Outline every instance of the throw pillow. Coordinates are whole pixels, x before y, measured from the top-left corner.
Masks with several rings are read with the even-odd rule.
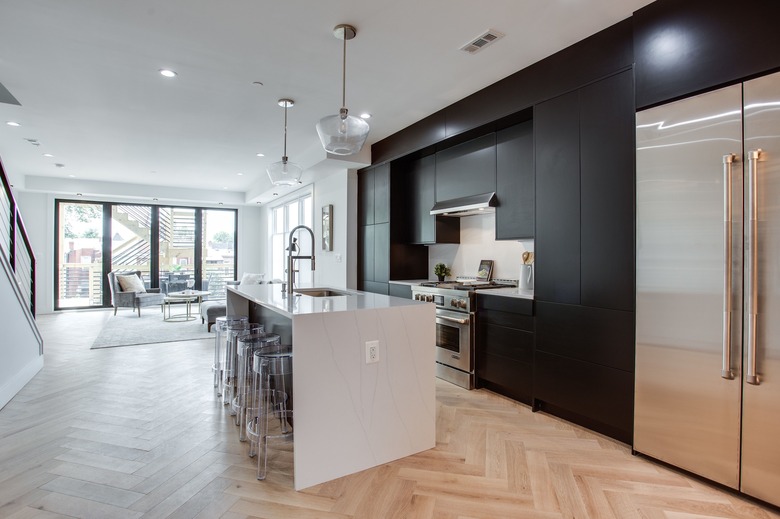
[[[262,283],[265,274],[244,273],[240,281],[240,285],[247,285],[258,284]]]
[[[133,274],[129,275],[117,275],[116,277],[118,281],[120,287],[122,291],[127,292],[134,292],[145,293],[146,290],[142,281],[137,275]]]

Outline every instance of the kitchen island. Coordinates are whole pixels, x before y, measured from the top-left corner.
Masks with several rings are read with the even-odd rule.
[[[328,289],[338,294],[326,297],[283,293],[279,284],[228,287],[227,315],[247,315],[250,321],[264,323],[268,332],[280,334],[283,343],[293,344],[293,390],[295,421],[294,446],[294,487],[299,490],[435,447],[435,310],[432,304],[358,291]],[[369,362],[368,345],[376,341],[377,362]]]

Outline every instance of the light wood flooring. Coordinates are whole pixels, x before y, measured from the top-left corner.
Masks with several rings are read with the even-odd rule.
[[[485,391],[465,391],[441,381],[437,383],[437,447],[429,451],[302,491],[292,490],[288,451],[275,460],[267,481],[258,482],[245,444],[238,442],[235,424],[215,397],[210,369],[213,343],[207,340],[90,350],[90,344],[110,312],[96,311],[40,316],[39,321],[46,348],[45,367],[0,413],[0,517],[7,518],[298,518],[619,518],[780,518],[777,512],[633,455],[626,446]]]

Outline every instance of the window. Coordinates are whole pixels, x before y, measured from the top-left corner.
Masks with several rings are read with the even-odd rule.
[[[55,285],[55,309],[111,306],[106,274],[112,270],[137,270],[141,272],[147,288],[159,288],[166,293],[192,288],[208,291],[211,299],[225,299],[225,281],[235,279],[235,251],[237,220],[237,211],[230,209],[210,209],[202,208],[56,200],[56,247],[58,258]]]
[[[287,250],[289,242],[289,231],[299,225],[305,225],[313,230],[313,196],[309,193],[271,209],[271,249],[272,278],[286,280],[286,272]],[[296,273],[296,284],[313,284],[313,275],[310,262],[305,260],[297,260],[295,267],[299,272]],[[296,233],[296,243],[299,248],[298,255],[311,255],[311,241],[307,231]]]

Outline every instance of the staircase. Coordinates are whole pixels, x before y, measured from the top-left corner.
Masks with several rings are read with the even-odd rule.
[[[3,223],[0,229],[0,325],[3,336],[0,344],[0,407],[4,406],[43,366],[43,341],[35,320],[35,258],[16,202],[14,198],[4,169],[0,159],[0,176],[2,180],[2,189],[0,189],[0,207]]]

